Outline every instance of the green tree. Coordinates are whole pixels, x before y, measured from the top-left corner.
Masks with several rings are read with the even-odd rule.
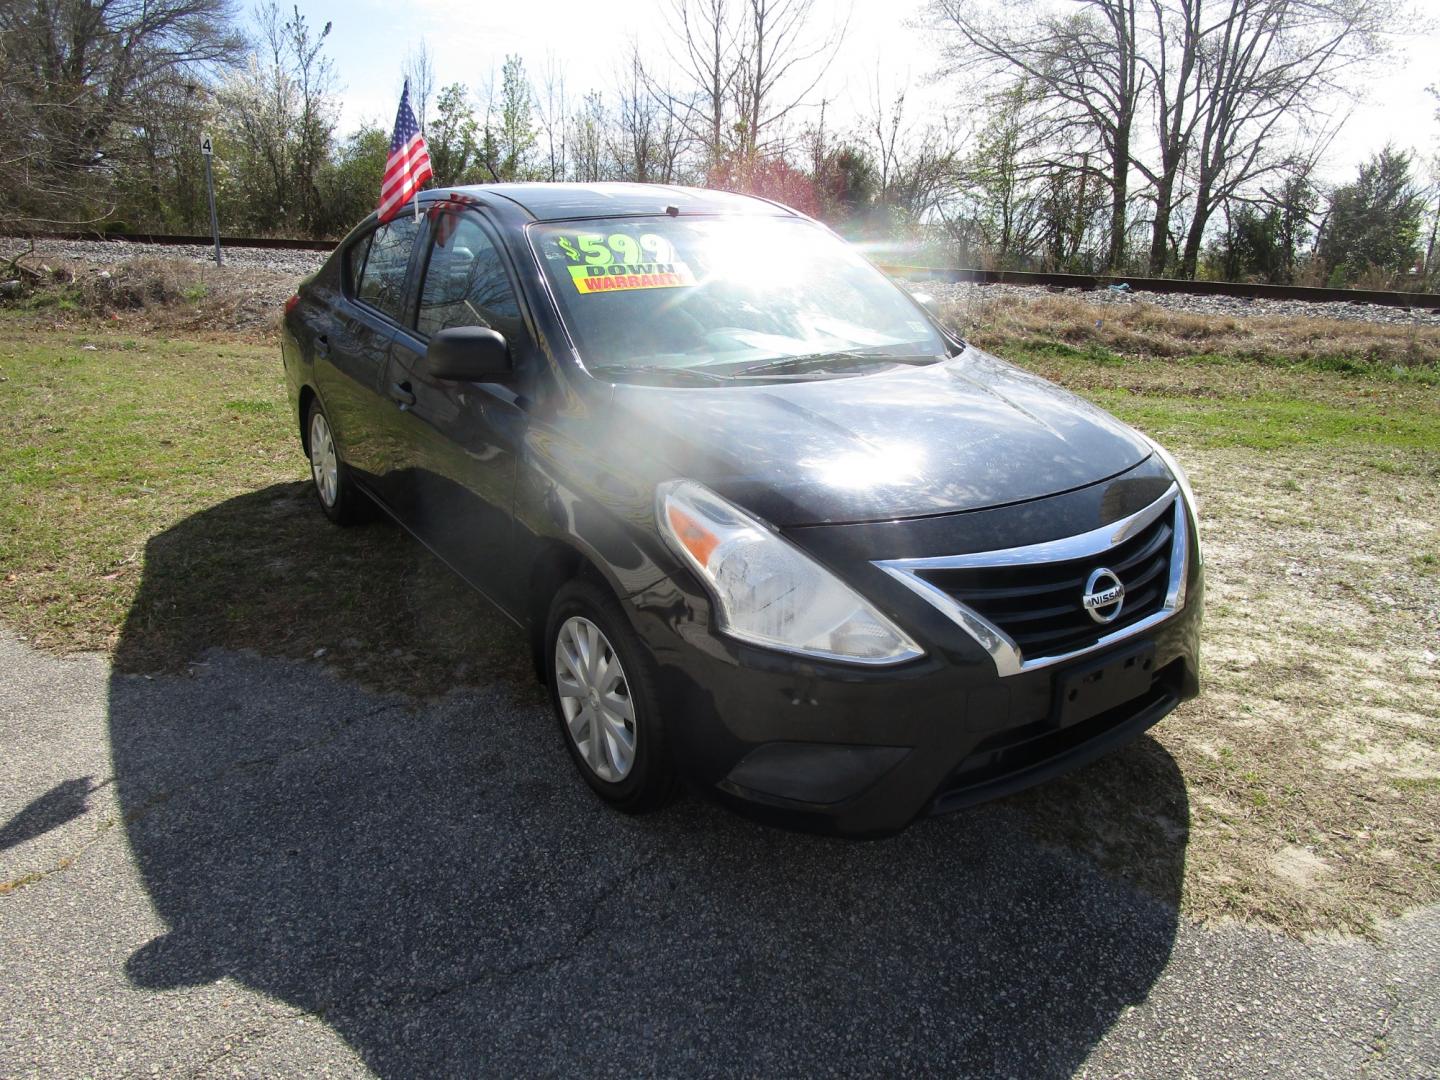
[[[989,120],[979,134],[976,147],[965,164],[971,199],[968,228],[973,229],[981,247],[998,268],[1022,268],[1039,252],[1046,230],[1046,203],[1045,170],[1037,160],[1036,124],[1032,111],[1033,98],[1023,81],[993,95]]]
[[[511,54],[507,57],[503,67],[500,92],[497,100],[493,96],[488,104],[481,145],[481,160],[489,179],[497,182],[531,179],[533,153],[538,141],[533,92],[521,56]]]
[[[322,173],[321,188],[325,195],[325,212],[316,223],[317,231],[332,236],[341,235],[376,208],[389,149],[390,133],[381,127],[368,124],[349,136],[340,144]]]
[[[273,2],[257,9],[261,46],[245,68],[228,78],[218,90],[222,127],[217,144],[217,184],[222,194],[222,226],[293,235],[324,232],[321,220],[325,216],[318,181],[331,156],[336,118],[332,68],[322,49],[332,25],[328,24],[317,33],[295,7],[286,18]]]
[[[472,108],[468,89],[462,83],[453,83],[441,89],[436,103],[435,114],[427,132],[427,141],[436,186],[450,186],[466,182],[477,157],[479,126]]]
[[[1290,176],[1274,193],[1266,192],[1259,199],[1227,207],[1225,232],[1210,245],[1207,255],[1207,274],[1225,280],[1256,280],[1278,284],[1291,283],[1301,258],[1301,250],[1308,242],[1312,233],[1311,225],[1319,198],[1304,174]]]
[[[1389,145],[1361,166],[1356,181],[1338,188],[1331,197],[1327,222],[1320,238],[1319,255],[1333,279],[1351,283],[1370,267],[1400,273],[1413,269],[1420,256],[1419,237],[1423,209],[1421,194],[1412,177],[1412,156]]]

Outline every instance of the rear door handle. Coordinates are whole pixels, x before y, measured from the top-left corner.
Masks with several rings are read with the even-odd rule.
[[[318,356],[328,356],[330,352],[330,346],[328,336],[321,335],[315,339],[315,350]]]
[[[402,411],[407,410],[416,403],[416,399],[409,381],[397,383],[392,383],[390,390],[391,397],[400,407]]]

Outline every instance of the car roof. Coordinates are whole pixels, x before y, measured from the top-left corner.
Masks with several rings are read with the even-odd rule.
[[[673,206],[679,214],[735,214],[773,216],[799,216],[787,208],[765,199],[735,193],[674,185],[613,182],[583,183],[506,183],[431,189],[430,196],[499,196],[515,204],[537,221],[593,217],[661,215]]]

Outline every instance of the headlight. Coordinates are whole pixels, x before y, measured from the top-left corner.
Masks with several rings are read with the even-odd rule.
[[[1196,541],[1194,555],[1197,566],[1204,566],[1203,547],[1200,543],[1200,524],[1198,503],[1185,470],[1171,454],[1157,442],[1147,436],[1143,436],[1170,472],[1180,488],[1182,497],[1189,509],[1190,514],[1195,526]],[[1182,603],[1184,595],[1184,583],[1182,582],[1180,597]]]
[[[720,628],[731,636],[763,646],[815,657],[867,664],[894,664],[919,656],[923,651],[861,596],[766,525],[696,482],[676,479],[657,487],[656,506],[659,529],[669,544],[700,576],[716,600]]]

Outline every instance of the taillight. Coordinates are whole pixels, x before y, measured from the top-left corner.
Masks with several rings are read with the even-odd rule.
[[[286,316],[290,315],[298,304],[301,298],[298,292],[285,301],[284,310]]]

